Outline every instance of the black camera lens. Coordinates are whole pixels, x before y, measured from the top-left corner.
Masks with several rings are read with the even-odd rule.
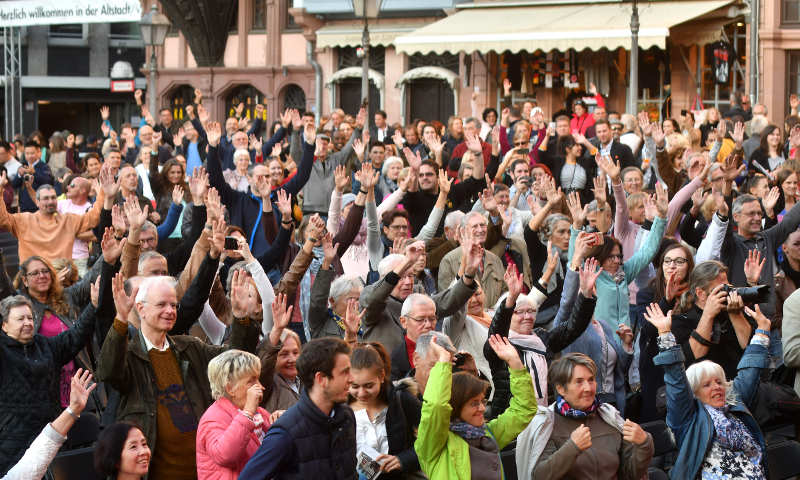
[[[745,304],[758,304],[767,302],[769,299],[769,285],[760,285],[748,287],[734,287],[728,284],[724,284],[722,290],[726,292],[726,293],[735,292],[739,295]]]

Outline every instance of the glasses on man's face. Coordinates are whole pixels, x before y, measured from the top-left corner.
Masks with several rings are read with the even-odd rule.
[[[405,316],[418,324],[423,324],[427,323],[431,325],[435,325],[437,323],[438,319],[437,317],[433,316],[431,317],[417,318],[410,315]]]
[[[422,178],[427,177],[433,177],[437,175],[433,172],[421,172],[417,175]]]
[[[686,264],[687,264],[688,260],[686,258],[678,257],[676,258],[664,258],[663,263],[666,266],[671,265],[682,266]]]
[[[523,317],[527,316],[532,317],[536,316],[538,310],[530,308],[528,309],[522,309],[514,310],[514,314]]]
[[[408,230],[408,225],[406,224],[393,224],[395,225],[390,225],[389,228],[394,231],[403,231]]]
[[[26,274],[29,278],[33,278],[39,276],[49,276],[51,272],[47,269],[42,269],[40,270],[28,272]]]
[[[528,142],[526,141],[517,141],[519,142],[514,142],[514,146],[518,147],[527,146],[528,144]]]

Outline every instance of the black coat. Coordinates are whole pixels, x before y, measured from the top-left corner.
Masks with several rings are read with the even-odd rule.
[[[31,342],[24,345],[0,331],[0,428],[0,476],[4,475],[21,457],[33,440],[49,422],[60,414],[60,384],[62,367],[73,359],[91,338],[95,325],[95,308],[90,304],[82,311],[78,320],[69,330],[50,338],[36,334]]]
[[[394,381],[406,377],[412,368],[408,358],[405,339],[404,341],[393,350],[390,355],[391,367],[391,379]]]
[[[420,467],[416,452],[414,448],[414,444],[421,414],[421,403],[415,396],[403,389],[395,389],[392,385],[387,392],[388,402],[386,422],[387,438],[389,446],[388,454],[398,456],[403,470],[381,475],[388,479],[395,478],[403,478],[403,473],[410,473],[418,471]]]

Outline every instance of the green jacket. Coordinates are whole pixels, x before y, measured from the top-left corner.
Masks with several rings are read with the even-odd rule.
[[[471,475],[468,443],[449,429],[452,409],[450,402],[452,379],[452,364],[439,361],[432,369],[425,389],[417,439],[414,446],[418,456],[422,470],[430,480],[469,480]],[[513,396],[508,409],[498,417],[487,424],[490,435],[497,441],[500,450],[514,440],[527,426],[537,411],[536,397],[533,389],[531,376],[527,369],[518,370],[510,369],[510,387]]]
[[[120,392],[121,398],[117,413],[117,421],[132,421],[141,426],[150,448],[156,445],[157,399],[155,374],[150,362],[141,331],[115,320],[114,326],[110,328],[101,349],[96,375],[99,382],[107,382]],[[260,322],[237,319],[233,321],[230,345],[215,346],[206,344],[195,337],[187,335],[166,336],[171,349],[176,356],[183,377],[184,387],[198,422],[207,408],[213,403],[207,372],[208,362],[217,355],[232,347],[254,353],[261,327]]]

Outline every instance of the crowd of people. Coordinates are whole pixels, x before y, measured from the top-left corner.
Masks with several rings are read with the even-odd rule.
[[[505,479],[512,468],[519,479],[642,479],[657,466],[675,479],[766,479],[768,428],[799,423],[797,414],[773,405],[798,405],[800,389],[800,227],[800,116],[794,114],[775,125],[765,108],[738,94],[725,114],[711,108],[657,121],[651,115],[611,112],[592,85],[593,112],[579,96],[563,111],[547,112],[532,102],[481,109],[474,96],[471,116],[391,125],[385,113],[334,111],[326,118],[288,108],[269,126],[261,104],[251,120],[238,109],[222,123],[211,117],[198,90],[181,123],[168,108],[151,113],[136,91],[141,123],[112,125],[109,107],[101,107],[101,136],[57,131],[47,140],[40,132],[0,142],[0,228],[17,239],[19,272],[0,271],[0,479],[41,479],[76,424],[99,423],[93,462],[100,478],[199,479],[358,478]],[[672,459],[654,462],[655,446],[649,427],[663,421],[677,445]]]

